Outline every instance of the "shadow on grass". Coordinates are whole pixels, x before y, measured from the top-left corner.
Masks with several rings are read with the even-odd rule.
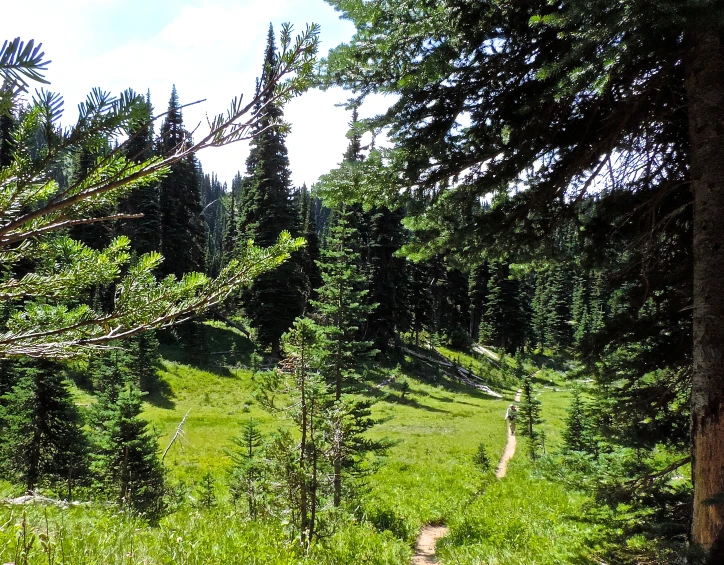
[[[411,396],[417,394],[415,390],[411,388],[406,389],[400,383],[393,381],[386,385],[390,390],[380,389],[375,386],[367,385],[361,391],[363,395],[367,397],[407,406],[418,409],[436,413],[449,413],[448,411],[423,404]]]
[[[197,369],[211,372],[224,377],[235,377],[229,367],[238,365],[250,367],[254,344],[240,332],[219,322],[210,322],[204,323],[196,322],[184,324],[175,329],[159,332],[160,348],[163,357],[169,361],[191,366]]]
[[[658,565],[680,565],[686,561],[687,551],[687,530],[689,505],[684,503],[669,509],[660,508],[652,513],[649,508],[644,515],[636,512],[618,512],[604,506],[591,505],[581,515],[566,515],[565,519],[591,526],[595,528],[586,538],[586,547],[597,548],[595,555],[599,561],[612,565],[628,565],[634,563],[654,563]],[[591,563],[591,552],[581,552],[569,561],[575,565],[587,565]]]
[[[431,394],[427,394],[424,396],[429,396],[430,398],[440,402],[451,403],[462,405],[466,405],[478,408],[481,406],[474,403],[464,401],[457,398],[451,398],[433,395]]]
[[[174,409],[175,405],[173,392],[168,382],[160,373],[156,373],[156,375],[152,382],[147,383],[144,389],[147,393],[144,400],[154,406],[165,409]]]

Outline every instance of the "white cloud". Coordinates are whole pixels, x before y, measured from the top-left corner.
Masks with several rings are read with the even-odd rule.
[[[96,86],[115,93],[129,87],[141,92],[150,89],[156,112],[165,110],[172,85],[176,84],[182,104],[206,98],[204,104],[184,109],[185,125],[191,130],[201,122],[200,132],[204,131],[207,111],[211,115],[224,111],[233,97],[244,93],[246,99],[252,95],[261,66],[268,25],[272,21],[277,32],[282,21],[292,21],[298,31],[311,20],[321,24],[323,52],[351,36],[353,29],[349,22],[339,20],[333,9],[320,0],[137,0],[36,0],[32,2],[15,2],[3,8],[4,16],[0,24],[0,38],[35,38],[42,42],[48,58],[53,60],[48,73],[52,90],[60,92],[66,100],[66,123],[75,118],[75,106]],[[349,114],[334,104],[346,101],[348,94],[339,89],[326,92],[311,91],[289,104],[285,116],[293,128],[287,140],[294,183],[310,184],[338,163],[347,144],[345,136]],[[209,150],[199,155],[205,171],[216,172],[221,180],[229,182],[237,170],[244,171],[248,145],[237,145]],[[378,101],[372,111],[380,111]]]

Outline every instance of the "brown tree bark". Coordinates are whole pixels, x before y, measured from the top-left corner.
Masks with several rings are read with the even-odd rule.
[[[724,494],[724,56],[723,29],[716,21],[700,22],[691,25],[687,33],[686,83],[689,117],[689,133],[691,145],[691,186],[694,210],[693,339],[693,375],[691,405],[692,456],[694,491],[694,501],[691,540],[694,551],[707,564],[724,564],[724,505],[720,499]]]

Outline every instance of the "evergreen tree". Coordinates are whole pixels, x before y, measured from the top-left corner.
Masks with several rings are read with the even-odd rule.
[[[411,328],[414,334],[415,344],[419,347],[419,337],[422,332],[431,328],[433,317],[433,293],[432,289],[433,281],[427,264],[423,263],[408,263],[409,283],[409,296],[411,320]]]
[[[544,446],[544,433],[537,428],[543,421],[540,415],[541,407],[541,402],[535,397],[532,383],[532,379],[530,375],[526,375],[523,380],[522,385],[522,396],[518,418],[518,427],[520,434],[528,438],[528,448],[531,459],[535,460],[539,455],[541,450]]]
[[[122,226],[122,233],[130,238],[134,250],[140,255],[161,249],[161,224],[160,191],[159,183],[154,182],[135,190],[119,203],[119,212],[133,214],[143,214],[143,218],[123,221]],[[136,163],[142,163],[156,155],[152,117],[153,109],[148,92],[140,116],[129,131],[129,140],[126,146],[125,151],[127,158]]]
[[[588,445],[585,439],[587,431],[585,408],[581,399],[581,395],[579,389],[574,389],[573,396],[568,412],[565,430],[563,434],[566,448],[571,451],[587,451]]]
[[[225,188],[214,174],[203,174],[200,165],[199,172],[201,176],[201,202],[205,224],[206,239],[204,255],[207,271],[211,276],[216,276],[222,267],[222,262],[224,242],[224,235],[226,224],[225,210],[223,204],[223,196],[226,191]]]
[[[256,134],[251,144],[251,150],[246,162],[247,174],[239,203],[240,231],[244,238],[253,240],[257,245],[267,246],[276,241],[280,233],[286,231],[295,236],[299,233],[298,214],[292,204],[289,163],[282,124],[283,112],[273,99],[273,93],[268,90],[269,71],[274,67],[277,56],[274,32],[271,24],[268,33],[262,76],[257,85],[260,101],[256,111],[262,116],[258,120]],[[246,313],[257,332],[259,341],[263,344],[271,346],[272,357],[279,358],[281,336],[303,311],[308,285],[301,263],[301,258],[299,253],[273,271],[261,275],[244,295],[243,300]]]
[[[546,291],[547,304],[546,309],[547,313],[545,323],[545,344],[552,349],[565,349],[571,344],[571,314],[570,310],[571,290],[566,282],[570,277],[570,271],[563,265],[554,265],[547,278],[548,287]]]
[[[178,161],[171,166],[170,171],[161,181],[159,198],[161,214],[161,252],[165,259],[159,268],[162,275],[175,274],[178,278],[184,273],[195,271],[204,272],[204,253],[206,238],[198,165],[195,155],[190,155]],[[184,127],[182,113],[175,85],[171,93],[166,117],[161,126],[158,144],[161,154],[169,154],[192,144],[191,135]]]
[[[157,453],[158,447],[156,437],[149,431],[147,422],[140,418],[142,392],[130,382],[125,384],[109,384],[99,396],[92,415],[93,432],[92,468],[98,489],[111,497],[123,506],[127,506],[144,515],[152,522],[159,520],[164,508],[164,471]]]
[[[197,497],[198,503],[202,508],[209,509],[215,507],[217,503],[215,480],[211,472],[207,471],[203,476],[197,488]]]
[[[321,319],[321,329],[326,341],[326,348],[323,357],[323,372],[334,387],[334,413],[333,474],[334,506],[340,506],[342,493],[342,471],[344,467],[352,468],[354,458],[360,456],[358,449],[364,447],[361,435],[371,423],[368,404],[346,398],[342,403],[344,392],[358,388],[360,376],[358,371],[361,365],[376,353],[372,348],[373,342],[358,340],[360,321],[369,317],[377,306],[367,302],[367,280],[359,268],[360,256],[349,246],[356,232],[348,223],[349,213],[341,205],[335,212],[332,225],[319,265],[324,283],[318,290],[319,300],[313,302]]]
[[[160,365],[161,357],[159,350],[159,342],[153,329],[135,336],[127,342],[128,354],[128,358],[126,362],[128,371],[132,377],[135,384],[144,392],[155,392],[159,383],[157,373]]]
[[[354,230],[357,243],[351,241],[347,244],[359,253],[362,268],[369,276],[370,284],[369,303],[378,305],[368,319],[363,333],[366,339],[372,340],[380,351],[387,351],[392,342],[397,343],[397,333],[408,329],[410,321],[407,292],[406,260],[395,256],[407,239],[401,221],[404,214],[400,211],[393,211],[383,206],[364,211],[359,203],[346,204],[347,221]],[[354,101],[351,105],[352,112],[349,135],[350,140],[339,167],[320,179],[319,189],[330,201],[342,203],[339,194],[357,194],[364,181],[361,166],[364,161],[357,105]]]
[[[479,329],[486,303],[488,281],[489,277],[489,271],[488,264],[485,262],[471,269],[469,276],[468,287],[468,293],[470,301],[470,338],[474,341],[479,341]]]
[[[299,191],[299,202],[301,233],[306,242],[305,247],[301,254],[301,259],[302,265],[309,287],[307,295],[311,300],[317,300],[317,289],[322,286],[323,282],[318,262],[320,258],[320,246],[316,220],[312,204],[312,196],[305,183]]]
[[[71,497],[74,484],[84,480],[87,475],[87,440],[82,429],[83,420],[66,385],[66,378],[61,367],[54,363],[46,361],[33,361],[9,366],[10,378],[16,382],[0,399],[0,467],[6,471],[8,477],[13,477],[22,482],[28,490],[34,490],[39,484],[65,485],[67,497]]]
[[[235,447],[227,452],[232,460],[232,467],[230,471],[229,484],[232,497],[235,503],[241,498],[245,498],[250,518],[256,519],[262,510],[270,486],[266,476],[266,466],[263,456],[264,439],[257,425],[253,418],[242,425],[241,435],[232,439]]]
[[[379,351],[387,351],[392,343],[396,344],[398,332],[407,330],[410,324],[408,288],[408,282],[405,259],[395,255],[406,241],[406,235],[402,225],[402,211],[391,211],[385,207],[377,207],[368,212],[369,238],[368,266],[369,274],[369,304],[377,304],[367,319],[366,338],[372,340]]]
[[[291,394],[294,421],[298,430],[300,438],[293,450],[295,472],[293,476],[294,483],[287,485],[298,492],[298,507],[293,509],[298,519],[297,527],[302,545],[306,546],[314,540],[317,532],[318,514],[324,504],[324,497],[326,493],[324,476],[330,471],[325,454],[329,448],[327,441],[330,437],[328,421],[325,412],[325,407],[329,406],[330,394],[328,387],[318,372],[320,359],[319,350],[321,336],[317,327],[310,319],[299,318],[286,336],[286,343],[290,352],[295,357],[294,384]],[[290,476],[284,471],[282,478]],[[286,461],[285,455],[281,462]]]
[[[480,326],[480,339],[484,342],[504,349],[512,354],[524,345],[526,334],[525,312],[521,303],[522,294],[519,281],[511,276],[509,264],[494,260],[490,265],[490,277],[488,281],[488,290],[485,309]]]
[[[238,211],[239,197],[241,193],[243,181],[241,174],[238,171],[232,180],[229,198],[228,212],[224,229],[223,251],[224,263],[231,257],[238,242]]]
[[[589,308],[589,294],[588,289],[589,283],[587,274],[580,274],[576,277],[571,309],[573,336],[573,343],[576,347],[580,346],[587,337],[590,325]]]

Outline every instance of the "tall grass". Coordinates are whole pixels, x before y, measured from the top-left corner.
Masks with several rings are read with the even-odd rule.
[[[187,508],[164,519],[158,527],[149,528],[138,518],[98,506],[62,509],[56,508],[18,508],[3,511],[0,532],[0,562],[27,565],[128,565],[132,564],[195,565],[223,564],[227,565],[290,565],[360,563],[375,565],[390,565],[402,563],[409,559],[410,549],[387,533],[378,533],[370,525],[350,523],[342,527],[332,536],[317,543],[306,552],[294,542],[288,539],[281,524],[268,521],[245,521],[236,514],[221,510],[195,510]]]

